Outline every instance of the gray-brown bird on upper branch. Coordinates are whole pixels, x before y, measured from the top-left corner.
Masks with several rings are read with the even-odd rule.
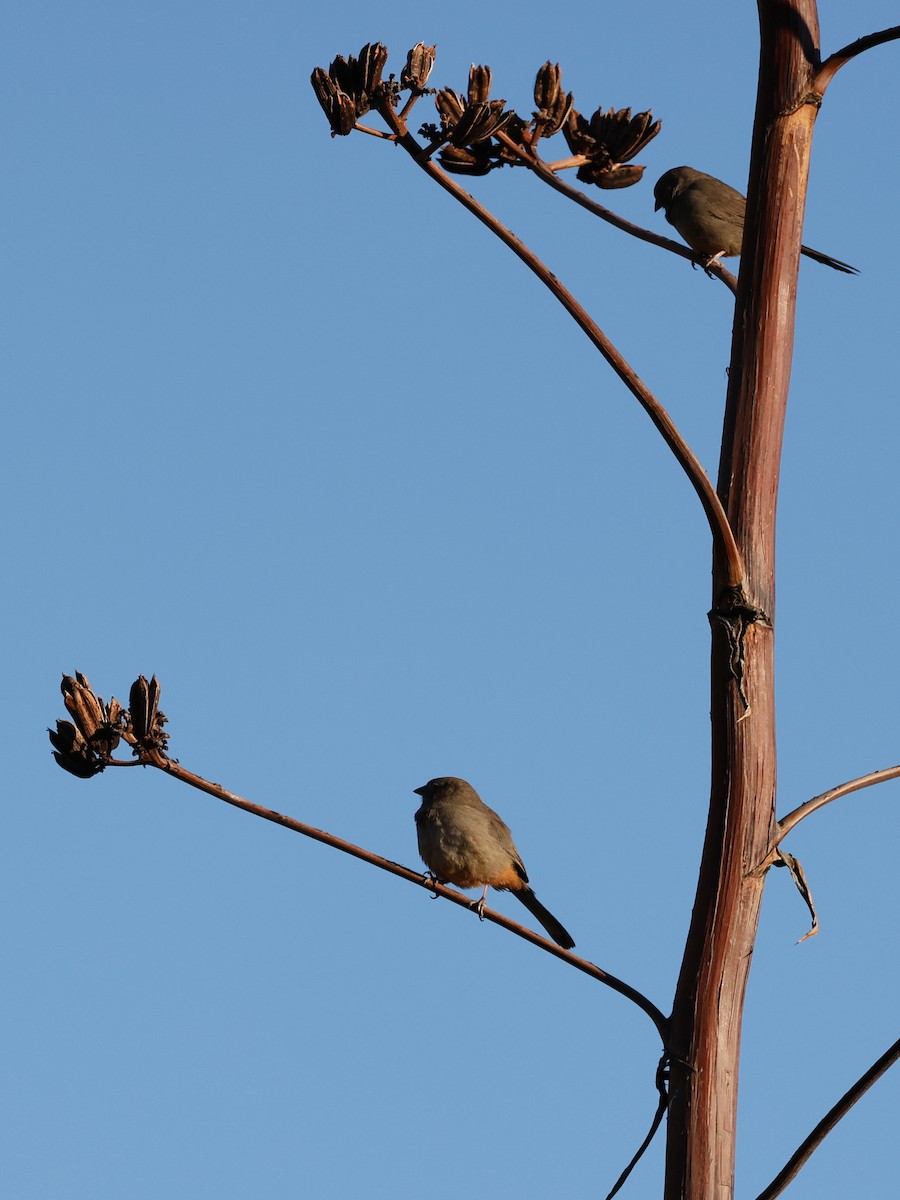
[[[466,781],[455,777],[438,777],[414,791],[422,797],[422,804],[415,814],[420,855],[428,868],[440,883],[448,882],[463,888],[484,887],[478,909],[483,909],[488,887],[512,892],[540,923],[552,939],[564,949],[574,948],[574,941],[562,925],[538,900],[528,884],[528,876],[509,829],[496,812],[485,805],[476,792]]]
[[[687,166],[669,169],[657,182],[654,189],[655,210],[663,209],[667,220],[681,235],[690,247],[700,255],[704,266],[708,267],[722,258],[739,254],[742,246],[746,203],[745,196],[716,178]],[[859,273],[855,267],[803,245],[801,254],[841,272],[855,274]]]

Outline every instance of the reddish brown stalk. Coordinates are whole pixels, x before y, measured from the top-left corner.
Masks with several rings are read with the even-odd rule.
[[[733,1195],[742,1017],[748,976],[757,931],[764,876],[753,869],[766,857],[775,835],[776,749],[774,690],[775,517],[784,423],[793,347],[796,290],[804,202],[816,105],[805,102],[818,61],[818,19],[814,0],[759,0],[761,37],[759,86],[752,147],[746,228],[740,268],[718,488],[747,570],[747,609],[741,622],[718,621],[714,624],[711,682],[712,763],[710,808],[697,890],[672,1016],[672,1095],[668,1123],[666,1200],[706,1200]],[[728,567],[715,551],[713,597],[720,596]],[[746,698],[746,708],[736,693],[736,675]]]

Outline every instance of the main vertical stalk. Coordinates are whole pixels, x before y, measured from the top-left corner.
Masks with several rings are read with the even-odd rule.
[[[745,562],[744,592],[736,609],[727,591],[724,564],[714,555],[711,687],[711,801],[696,898],[674,1003],[670,1047],[672,1058],[665,1200],[728,1200],[733,1194],[741,1024],[745,993],[760,911],[763,877],[748,873],[765,857],[775,825],[776,741],[774,691],[775,518],[781,450],[792,355],[797,275],[805,194],[815,108],[804,100],[818,59],[818,23],[815,0],[758,0],[761,35],[760,76],[753,138],[746,228],[737,296],[718,490]]]

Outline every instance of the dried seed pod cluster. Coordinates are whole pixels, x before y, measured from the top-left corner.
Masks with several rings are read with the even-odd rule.
[[[630,108],[615,110],[611,108],[606,112],[598,108],[589,120],[573,109],[568,115],[563,131],[572,154],[582,156],[586,160],[576,171],[578,180],[606,189],[614,189],[633,185],[641,179],[645,167],[636,164],[626,165],[638,153],[660,132],[661,121],[652,122],[652,113],[648,111],[639,113],[632,117]]]
[[[388,56],[387,48],[381,43],[364,45],[358,57],[350,55],[347,59],[339,55],[333,60],[327,72],[318,66],[312,73],[311,82],[321,105],[331,125],[333,135],[346,135],[350,133],[359,117],[369,111],[376,99],[382,83],[382,72]]]
[[[425,155],[437,154],[439,162],[448,172],[479,176],[504,165],[519,166],[540,161],[536,149],[539,140],[563,132],[573,156],[552,165],[554,171],[575,167],[579,180],[607,189],[631,186],[642,178],[644,168],[629,161],[659,133],[661,121],[653,122],[649,110],[632,117],[631,109],[599,109],[587,119],[574,108],[572,93],[563,90],[560,65],[547,62],[537,72],[533,91],[536,108],[527,121],[507,106],[503,99],[490,99],[492,73],[488,66],[472,66],[465,96],[448,87],[433,91],[439,121],[423,123],[418,132],[426,140]],[[382,43],[364,45],[358,56],[336,57],[327,71],[317,67],[312,74],[312,85],[330,123],[333,135],[346,135],[358,126],[358,118],[371,109],[395,110],[402,92],[411,93],[399,117],[401,128],[415,101],[432,90],[425,87],[435,62],[435,47],[417,43],[409,52],[398,83],[393,76],[382,79],[388,51]]]
[[[122,739],[130,744],[138,757],[145,751],[164,751],[167,737],[162,728],[167,719],[158,709],[160,686],[155,676],[149,682],[141,675],[132,686],[130,692],[130,709],[126,711],[114,697],[106,704],[93,690],[88,679],[79,671],[73,676],[63,675],[61,686],[64,702],[72,720],[57,720],[55,730],[47,730],[58,766],[80,778],[89,778],[103,770],[112,759],[112,754]]]

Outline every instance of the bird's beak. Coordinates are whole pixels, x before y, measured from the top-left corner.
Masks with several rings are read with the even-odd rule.
[[[414,789],[414,793],[424,797],[425,786]]]
[[[654,211],[658,211],[662,206],[663,208],[663,203],[661,200],[657,200],[654,206]]]

